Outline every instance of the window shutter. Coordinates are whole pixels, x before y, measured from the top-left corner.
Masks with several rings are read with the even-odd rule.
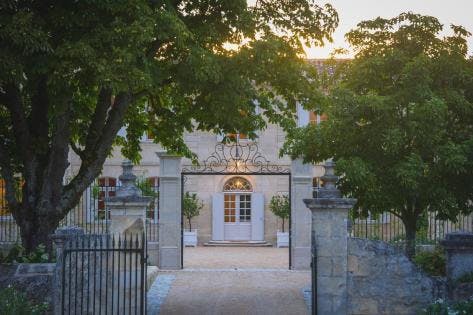
[[[264,241],[264,195],[261,193],[253,193],[251,196],[251,240],[256,241]]]
[[[224,195],[221,193],[216,193],[213,195],[212,206],[212,240],[216,241],[220,241],[224,240]]]
[[[309,111],[305,110],[302,106],[301,104],[297,104],[297,111],[298,123],[298,127],[308,126],[310,120],[309,115]]]

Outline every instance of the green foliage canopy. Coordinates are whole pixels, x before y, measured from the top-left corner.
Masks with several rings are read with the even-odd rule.
[[[359,23],[356,29],[349,32],[346,37],[356,53],[354,60],[339,65],[337,72],[338,84],[332,86],[322,109],[330,119],[319,125],[295,130],[289,138],[284,150],[295,156],[303,155],[306,161],[319,162],[332,157],[337,163],[336,170],[341,176],[339,186],[345,195],[357,198],[356,208],[362,210],[364,214],[388,211],[394,213],[405,223],[407,240],[413,240],[421,222],[420,218],[425,211],[435,211],[440,218],[455,219],[459,212],[469,213],[472,209],[473,189],[473,60],[467,57],[466,38],[471,35],[463,27],[451,25],[452,36],[439,37],[443,27],[436,18],[410,13],[405,13],[391,19],[379,18]]]
[[[57,224],[78,201],[81,194],[99,174],[114,143],[121,145],[123,155],[136,163],[140,158],[140,139],[144,132],[151,131],[155,136],[155,141],[170,151],[193,157],[183,140],[183,133],[198,130],[218,133],[243,132],[254,138],[255,130],[264,128],[267,122],[278,123],[287,129],[293,126],[296,103],[310,104],[321,96],[314,84],[316,72],[304,63],[303,43],[320,45],[330,37],[338,23],[338,16],[330,5],[318,6],[314,0],[260,0],[250,7],[245,0],[190,0],[76,1],[70,2],[5,0],[0,3],[0,173],[6,181],[6,195],[11,212],[19,225],[25,246],[29,251],[40,242],[45,243]],[[80,169],[67,184],[62,183],[69,164],[69,147],[81,160]],[[20,174],[24,181],[21,198],[15,198],[14,174]],[[122,126],[126,127],[126,136],[116,136]]]

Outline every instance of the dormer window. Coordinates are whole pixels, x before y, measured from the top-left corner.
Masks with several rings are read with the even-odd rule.
[[[324,121],[326,121],[328,118],[329,117],[325,114],[318,114],[312,111],[310,111],[309,114],[309,120],[310,124],[314,124],[317,125]]]
[[[225,136],[229,141],[234,142],[239,142],[241,140],[248,140],[248,136],[246,134],[242,133],[230,133]]]

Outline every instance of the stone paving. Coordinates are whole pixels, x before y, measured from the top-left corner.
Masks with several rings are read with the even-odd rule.
[[[185,269],[180,271],[162,271],[153,285],[148,296],[148,314],[157,315],[175,314],[179,315],[196,314],[229,315],[252,314],[286,314],[295,315],[308,313],[303,290],[310,285],[310,271],[287,271],[288,255],[287,249],[265,248],[248,248],[244,247],[230,248],[216,248],[198,247],[185,249]]]
[[[186,247],[184,251],[184,269],[226,269],[231,268],[246,269],[250,268],[255,269],[282,269],[287,270],[289,265],[289,255],[288,248],[256,247]]]

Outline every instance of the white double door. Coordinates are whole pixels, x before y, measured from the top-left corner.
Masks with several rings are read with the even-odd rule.
[[[264,201],[263,194],[259,193],[248,193],[217,193],[213,196],[212,231],[212,239],[218,241],[226,240],[227,241],[264,241]]]

